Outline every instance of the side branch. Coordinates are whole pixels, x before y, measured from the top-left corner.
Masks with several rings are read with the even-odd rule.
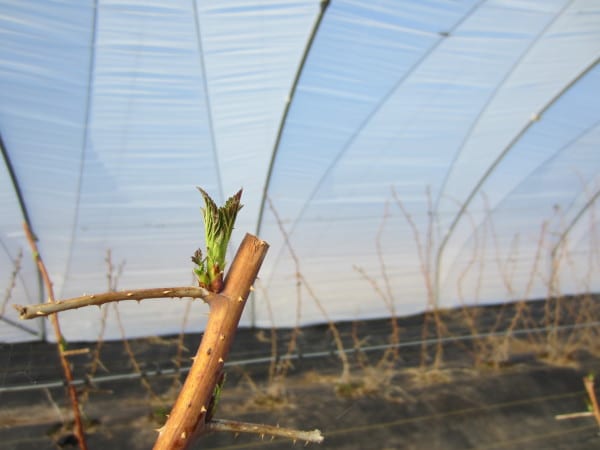
[[[129,300],[133,300],[140,301],[145,299],[158,298],[200,298],[209,303],[218,295],[200,287],[188,286],[190,287],[174,287],[142,289],[128,290],[87,295],[68,299],[52,303],[48,303],[33,305],[13,305],[19,312],[21,319],[30,319],[45,316],[59,312],[93,305],[100,306],[106,303]]]
[[[206,423],[207,431],[224,431],[236,433],[248,433],[257,434],[263,437],[266,435],[274,437],[282,437],[290,439],[295,443],[297,441],[304,441],[306,444],[311,443],[319,443],[323,442],[324,438],[320,430],[316,429],[311,431],[304,431],[276,426],[235,421],[214,419]]]

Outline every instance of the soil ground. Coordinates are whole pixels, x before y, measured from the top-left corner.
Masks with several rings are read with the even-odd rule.
[[[443,340],[438,348],[434,322],[431,316],[424,336],[424,315],[397,320],[401,338],[397,354],[390,353],[382,360],[392,329],[389,319],[337,324],[348,357],[350,378],[341,383],[342,363],[327,324],[299,329],[296,349],[290,353],[288,370],[279,382],[269,374],[272,341],[270,330],[239,330],[227,370],[228,376],[217,417],[310,430],[319,428],[325,437],[322,449],[600,449],[599,427],[592,417],[557,421],[554,416],[587,410],[582,378],[590,373],[600,373],[600,362],[595,344],[599,325],[542,329],[546,303],[531,303],[526,307],[530,318],[540,317],[538,331],[521,332],[516,328],[508,339],[506,331],[518,305],[443,313]],[[137,372],[122,342],[104,342],[99,353],[101,364],[91,381],[83,383],[91,365],[96,344],[71,344],[69,348],[90,348],[90,352],[72,358],[75,376],[88,396],[84,406],[89,449],[151,449],[158,428],[177,392],[178,380],[185,376],[185,367],[176,373],[175,355],[180,347],[185,361],[194,353],[201,336],[185,335],[181,348],[177,336],[129,341],[143,377]],[[0,345],[0,448],[16,450],[74,448],[68,422],[70,414],[54,345],[42,343]],[[301,448],[305,443],[255,436],[220,433],[202,436],[193,448],[228,449],[280,449]],[[293,330],[277,331],[278,355],[285,355]],[[475,318],[480,335],[465,320],[465,314]]]

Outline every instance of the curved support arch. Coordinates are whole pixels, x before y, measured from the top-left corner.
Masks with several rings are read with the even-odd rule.
[[[277,133],[269,165],[261,199],[256,230],[256,236],[260,235],[266,203],[267,195],[272,177],[275,162],[279,149],[284,128],[287,122],[288,114],[307,60],[313,44],[327,9],[331,0],[321,0],[319,14],[314,24],[305,49],[290,89]]]
[[[201,67],[203,88],[206,98],[207,115],[211,146],[213,150],[213,156],[215,163],[216,171],[216,175],[219,191],[219,195],[221,202],[225,202],[225,197],[224,193],[216,142],[215,135],[213,115],[210,98],[207,78],[206,63],[205,65],[204,51],[200,23],[197,0],[192,1],[192,9],[194,17],[194,31],[196,35],[196,39],[198,44],[199,62]]]
[[[448,171],[443,180],[436,200],[434,210],[438,210],[440,201],[444,194],[452,170],[462,151],[473,134],[485,112],[492,103],[515,70],[519,65],[523,61],[545,33],[561,16],[564,11],[571,5],[572,1],[562,7],[558,14],[541,30],[536,38],[532,40],[528,47],[514,63],[494,89],[488,99],[482,106],[479,114],[468,129],[458,148]]]
[[[10,177],[11,183],[14,189],[23,218],[27,224],[31,229],[31,222],[24,198],[9,155],[3,140],[1,132],[0,133],[0,151],[2,155],[4,162]]]
[[[540,120],[543,114],[551,107],[577,83],[581,79],[597,66],[600,61],[600,58],[596,58],[575,77],[558,92],[535,114],[511,140],[487,169],[475,185],[461,206],[448,229],[438,248],[435,266],[435,298],[436,304],[439,303],[440,277],[440,270],[441,260],[446,246],[456,227],[472,201],[485,182],[512,149],[521,139],[527,132],[533,124]]]
[[[275,161],[278,153],[284,129],[292,102],[295,94],[309,54],[327,9],[331,0],[321,0],[319,14],[315,21],[308,40],[289,92],[279,126],[277,132],[275,141],[269,164],[261,198],[255,235],[260,236],[269,187],[272,178]],[[250,322],[253,327],[256,322],[255,301],[250,301]]]
[[[297,215],[288,231],[289,235],[292,235],[299,221],[305,213],[310,202],[314,197],[328,175],[338,163],[352,144],[373,119],[385,104],[413,73],[418,70],[431,54],[436,51],[443,42],[449,37],[466,21],[473,15],[484,2],[483,0],[479,0],[470,7],[466,13],[451,26],[448,30],[439,33],[439,39],[417,59],[414,63],[393,85],[377,102],[373,109],[368,113],[357,128],[343,144],[337,155],[334,156],[318,180],[314,187],[308,196],[306,202]],[[263,218],[269,184],[275,159],[276,151],[278,150],[280,134],[283,130],[281,128],[269,170],[259,214],[259,220],[256,234],[259,235],[259,233]],[[283,246],[274,258],[275,262],[279,260],[284,249]],[[282,123],[284,125],[290,103],[288,103]]]
[[[17,197],[17,201],[24,221],[30,229],[32,229],[30,217],[28,211],[23,194],[3,139],[0,132],[0,150],[14,190]],[[12,326],[20,329],[30,334],[38,336],[43,340],[45,340],[45,327],[43,321],[39,321],[40,325],[39,332],[35,332],[19,323],[4,317],[0,317],[2,321]],[[41,273],[37,268],[37,280],[39,296],[38,302],[44,302],[44,288]]]
[[[589,133],[600,125],[600,121],[596,121],[589,127],[583,130],[576,136],[561,147],[557,149],[555,153],[544,160],[533,170],[523,177],[523,179],[505,194],[502,201],[498,203],[489,210],[491,213],[501,206],[503,201],[512,195],[532,176],[534,176],[535,172],[540,168],[551,163],[555,159],[559,157],[561,153],[586,137]],[[480,232],[486,225],[486,220],[476,225],[467,210],[464,215],[470,220],[473,231],[472,235],[474,240],[477,241],[477,238]],[[459,255],[466,245],[466,242],[458,253]],[[457,204],[460,208],[460,203],[456,200],[452,199]],[[571,228],[576,224],[574,223],[568,227]],[[599,196],[600,192],[599,192],[594,195]],[[577,219],[573,221],[577,223]]]

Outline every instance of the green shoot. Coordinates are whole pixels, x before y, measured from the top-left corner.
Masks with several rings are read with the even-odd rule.
[[[210,421],[216,412],[219,404],[221,394],[226,378],[226,373],[222,372],[216,385],[208,407],[205,421],[208,422]]]
[[[192,257],[192,261],[196,264],[194,271],[199,281],[199,285],[213,292],[220,292],[223,287],[223,276],[226,263],[225,258],[227,249],[238,211],[243,207],[240,203],[242,190],[230,197],[222,207],[218,207],[209,195],[203,189],[198,188],[204,199],[205,206],[202,210],[205,227],[206,257],[202,257],[202,252],[199,248]]]

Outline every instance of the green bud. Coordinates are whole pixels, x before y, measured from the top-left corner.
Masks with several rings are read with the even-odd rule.
[[[204,199],[205,206],[202,210],[205,228],[205,240],[207,248],[206,257],[202,258],[202,250],[197,250],[192,257],[192,261],[196,264],[194,271],[201,286],[214,292],[219,292],[223,286],[223,275],[226,263],[225,259],[227,248],[238,212],[243,207],[240,203],[242,190],[230,197],[222,207],[218,207],[209,195],[202,189],[197,187]]]

